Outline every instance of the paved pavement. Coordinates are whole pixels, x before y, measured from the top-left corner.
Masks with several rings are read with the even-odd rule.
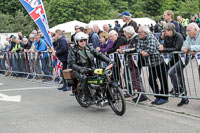
[[[0,76],[0,133],[113,133],[161,133],[200,133],[200,118],[193,116],[186,115],[182,113],[175,112],[161,108],[149,106],[148,102],[137,106],[131,103],[127,103],[127,110],[125,115],[121,117],[114,114],[114,113],[109,106],[104,108],[94,106],[89,108],[84,108],[80,107],[73,96],[70,96],[70,92],[64,93],[59,91],[55,88],[48,85],[44,85],[40,83],[32,83],[21,79],[17,79]],[[7,100],[12,99],[10,96],[21,96],[20,102],[6,101],[2,101],[7,95]]]

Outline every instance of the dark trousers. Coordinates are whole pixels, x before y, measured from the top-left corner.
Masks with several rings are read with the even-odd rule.
[[[168,82],[167,77],[168,79],[167,66],[163,63],[157,66],[149,67],[149,83],[152,89],[155,94],[161,94],[168,95]],[[161,98],[167,100],[168,100],[168,97],[159,96],[155,96],[155,97],[160,99]],[[157,82],[157,78],[159,79],[161,87],[161,88],[160,90]]]
[[[61,88],[66,88],[67,86],[66,80],[64,79],[63,72],[61,72],[61,76],[63,81],[63,87]],[[63,68],[64,69],[62,70],[67,69],[67,61],[62,61]]]

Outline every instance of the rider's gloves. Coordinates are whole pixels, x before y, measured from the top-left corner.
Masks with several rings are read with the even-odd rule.
[[[83,74],[88,74],[92,71],[91,70],[90,68],[84,68],[79,71]]]

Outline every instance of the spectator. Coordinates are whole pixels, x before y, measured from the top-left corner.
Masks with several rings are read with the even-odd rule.
[[[34,30],[30,33],[36,35],[38,34],[36,30]]]
[[[34,37],[35,39],[35,35],[34,34],[30,34],[29,37],[28,43],[31,44],[32,47],[35,42]]]
[[[156,21],[156,23],[154,27],[154,32],[156,33],[160,33],[162,29],[162,25],[158,23],[160,22]]]
[[[93,26],[94,32],[98,34],[98,37],[103,31],[100,30],[98,25],[96,24],[94,25]]]
[[[200,20],[199,16],[197,15],[199,14],[195,14],[195,22],[199,27]]]
[[[121,26],[117,20],[116,19],[115,24],[114,30],[118,33],[120,31],[121,27]]]
[[[108,33],[110,32],[110,28],[108,24],[104,24],[103,26],[103,30]]]
[[[181,33],[180,32],[180,27],[178,23],[174,20],[173,21],[174,16],[174,12],[170,10],[166,10],[164,13],[163,17],[164,19],[167,23],[170,22],[174,24],[175,26],[176,33],[177,32]]]
[[[159,43],[162,45],[164,45],[164,41],[165,33],[164,31],[165,30],[161,31],[159,39]]]
[[[22,42],[23,37],[22,32],[18,32],[18,37]]]
[[[5,52],[8,52],[11,46],[9,42],[7,41],[5,41],[4,44],[5,47],[4,48],[2,51],[4,56],[2,60],[2,65],[4,70],[6,70],[6,65],[5,64],[6,58],[5,54],[7,53]],[[7,63],[10,64],[8,61],[10,60],[8,58]]]
[[[80,29],[80,32],[82,32],[86,33],[85,28],[81,26],[79,29]]]
[[[195,18],[196,17],[192,16],[190,22],[191,23],[195,23]]]
[[[96,50],[102,52],[100,53],[105,53],[106,52],[111,48],[113,47],[114,42],[110,39],[109,38],[109,34],[106,32],[102,32],[100,35],[101,44],[100,47],[97,47]]]
[[[77,25],[73,28],[75,29],[75,33],[71,36],[71,42],[74,43],[75,42],[74,38],[75,38],[76,33],[80,32],[80,27],[81,26]]]
[[[109,32],[109,38],[114,42],[113,47],[106,52],[106,54],[108,54],[113,53],[118,51],[116,50],[120,48],[120,46],[127,44],[127,42],[126,38],[122,36],[118,36],[118,33],[114,30],[113,30]]]
[[[85,29],[87,30],[87,34],[89,35],[89,41],[88,42],[93,44],[93,46],[95,49],[100,46],[100,41],[99,37],[94,31],[92,26],[90,25],[86,25]]]
[[[151,32],[154,33],[154,28],[153,24],[151,24],[150,29]]]
[[[126,11],[124,12],[120,15],[125,23],[121,29],[120,28],[119,34],[120,36],[124,36],[124,32],[123,29],[128,26],[133,26],[134,30],[136,31],[134,32],[138,32],[138,27],[136,22],[132,20],[131,19],[131,14],[128,12]]]
[[[149,83],[152,89],[155,94],[163,94],[168,95],[168,86],[167,79],[168,75],[166,71],[167,70],[162,68],[166,68],[166,67],[163,60],[160,56],[160,55],[154,53],[157,53],[159,49],[159,43],[158,41],[153,34],[152,34],[147,26],[141,26],[138,31],[139,37],[137,48],[137,52],[141,54],[142,55],[144,64],[141,65],[145,66],[143,65],[148,66],[149,74]],[[168,97],[158,96],[154,96],[157,98],[151,103],[153,104],[160,105],[165,103],[168,101]],[[157,78],[159,78],[161,89],[160,91],[159,88],[159,87],[157,82]]]
[[[177,96],[181,94],[183,96],[187,96],[186,86],[184,80],[183,81],[184,77],[183,68],[185,67],[180,67],[179,63],[177,62],[181,61],[181,60],[178,54],[174,54],[170,56],[169,70],[168,71],[173,87],[174,92],[175,90],[175,95]],[[172,23],[167,23],[165,27],[164,26],[165,34],[165,41],[164,45],[160,45],[160,51],[163,52],[168,52],[181,51],[181,48],[183,44],[184,39],[183,38],[179,32],[178,34],[175,30],[175,25]],[[187,103],[189,102],[189,100],[183,97],[182,102]],[[180,106],[180,103],[177,105]],[[177,81],[178,78],[178,83]],[[181,105],[183,105],[182,103]]]
[[[42,66],[42,70],[44,73],[46,77],[44,78],[43,82],[50,81],[53,79],[49,76],[51,75],[48,69],[48,56],[46,52],[47,52],[47,46],[43,39],[39,36],[41,35],[36,35],[35,38],[37,44],[36,48],[38,57],[39,58],[41,59]]]
[[[63,37],[63,31],[59,30],[56,30],[55,33],[56,41],[57,39],[57,44],[55,48],[56,52],[55,54],[60,61],[61,61],[63,66],[63,70],[66,69],[67,69],[67,63],[68,49],[68,45],[67,41],[65,37]],[[60,90],[67,91],[68,89],[66,87],[66,81],[63,76],[63,75],[62,71],[61,74],[63,81],[63,87],[57,89]]]
[[[23,38],[23,43],[22,47],[26,53],[32,46],[32,43],[30,42],[29,41],[27,38]]]
[[[184,28],[186,32],[186,29],[188,24],[188,20],[183,18],[181,17],[183,16],[179,16],[178,15],[177,20]]]
[[[140,61],[137,62],[139,62],[138,66],[133,62],[132,57],[131,55],[128,55],[128,66],[130,69],[131,76],[132,80],[132,84],[133,86],[137,91],[138,92],[144,92],[143,81],[142,83],[141,73],[141,69],[142,67]],[[128,41],[128,52],[126,52],[126,48],[124,51],[120,51],[119,49],[120,53],[138,52],[136,51],[136,47],[138,43],[138,34],[137,34],[132,26],[128,26],[123,29],[124,30],[124,34],[126,38]],[[147,97],[146,96],[142,94],[139,100],[139,102],[142,102],[147,100]],[[139,94],[137,97],[132,99],[134,102],[138,102],[137,101],[139,97]]]

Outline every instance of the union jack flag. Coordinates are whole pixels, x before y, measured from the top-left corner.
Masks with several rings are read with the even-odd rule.
[[[61,71],[63,70],[63,66],[61,61],[59,60],[57,60],[57,65],[56,70],[57,68],[56,73],[56,75],[61,76]]]

